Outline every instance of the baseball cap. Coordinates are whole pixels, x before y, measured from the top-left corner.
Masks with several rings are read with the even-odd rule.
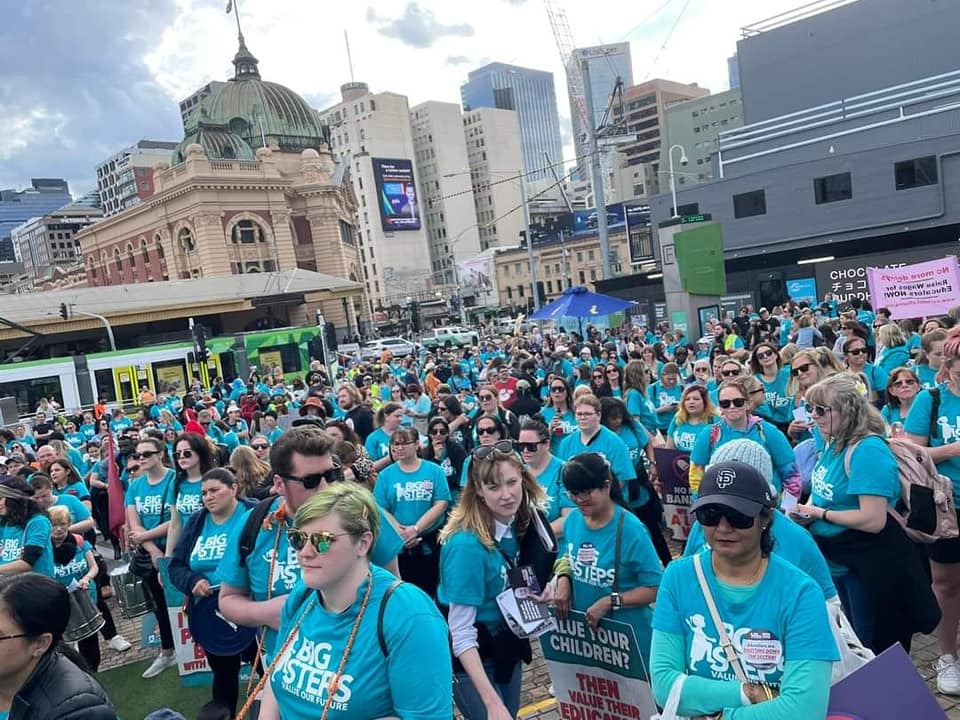
[[[691,507],[692,512],[709,505],[721,505],[729,507],[751,517],[755,517],[765,508],[773,508],[776,502],[769,483],[756,469],[742,462],[736,461],[728,461],[711,465],[705,472],[701,481],[698,498]]]

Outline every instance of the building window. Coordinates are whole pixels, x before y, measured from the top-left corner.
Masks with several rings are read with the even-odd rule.
[[[852,187],[851,174],[847,172],[814,179],[814,184],[815,200],[816,204],[822,204],[852,199]]]
[[[178,242],[180,246],[185,253],[193,253],[196,249],[195,241],[189,228],[182,228],[178,234]]]
[[[551,280],[546,281],[547,289],[547,293],[552,295],[553,291],[553,284]]]
[[[896,190],[906,189],[938,184],[938,172],[935,156],[927,156],[910,160],[894,163]]]
[[[585,274],[583,270],[578,271],[579,280],[579,284],[581,285],[585,285]]]
[[[264,234],[262,229],[258,224],[251,220],[240,220],[234,227],[232,233],[232,242],[237,243],[250,244],[260,242],[264,242]]]
[[[743,218],[766,214],[765,194],[765,190],[757,190],[735,195],[733,196],[734,216],[736,219]]]

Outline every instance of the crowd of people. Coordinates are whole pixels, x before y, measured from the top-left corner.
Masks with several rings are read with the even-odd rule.
[[[896,518],[909,510],[898,453],[908,440],[951,481],[960,481],[960,328],[952,316],[897,322],[857,298],[841,306],[828,295],[822,303],[741,310],[691,343],[680,328],[633,325],[598,332],[531,331],[512,337],[486,337],[479,345],[345,364],[333,380],[319,363],[289,385],[279,371],[154,393],[144,386],[137,408],[112,407],[104,399],[88,412],[65,412],[53,402],[41,403],[32,422],[0,430],[6,474],[0,478],[0,640],[15,640],[27,663],[0,674],[0,717],[33,698],[49,673],[66,672],[88,691],[43,699],[61,719],[80,695],[97,709],[75,717],[110,717],[109,703],[90,674],[101,663],[99,638],[85,638],[74,653],[61,645],[71,592],[84,592],[104,616],[103,639],[116,652],[128,650],[104,601],[105,566],[97,548],[97,530],[118,559],[126,546],[156,610],[162,649],[142,676],[149,680],[177,664],[160,569],[169,562],[169,578],[196,609],[211,601],[236,632],[205,648],[214,683],[206,717],[314,718],[450,718],[453,702],[466,719],[517,717],[530,642],[510,630],[496,601],[513,569],[529,566],[558,617],[579,610],[593,630],[606,617],[629,623],[648,641],[641,651],[659,705],[678,687],[680,715],[734,718],[825,718],[831,675],[840,654],[829,617],[844,612],[864,646],[877,653],[899,641],[908,651],[914,632],[936,632],[940,653],[935,665],[939,692],[959,696],[960,539],[942,534],[923,544]],[[688,452],[693,525],[684,547],[668,543],[656,448]],[[125,537],[110,529],[110,482],[123,484]],[[17,603],[27,591],[49,596],[52,618]],[[241,664],[252,663],[251,683],[241,692]],[[736,654],[723,653],[728,631]],[[764,645],[759,655],[744,637]]]

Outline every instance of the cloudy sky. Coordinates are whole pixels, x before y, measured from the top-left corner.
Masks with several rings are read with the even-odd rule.
[[[5,9],[0,41],[0,188],[25,187],[31,177],[67,177],[75,196],[93,188],[96,163],[141,138],[179,141],[183,137],[177,101],[211,79],[227,79],[237,44],[234,17],[224,14],[226,0],[27,0]],[[355,79],[366,81],[373,91],[392,91],[409,96],[411,105],[428,100],[459,102],[459,87],[470,70],[495,60],[554,72],[560,116],[569,156],[569,110],[561,62],[542,0],[415,0],[408,2],[305,0],[238,0],[246,43],[259,60],[263,78],[288,85],[319,109],[336,102],[340,85],[350,79],[343,31],[349,32]],[[726,58],[734,52],[741,27],[798,6],[801,0],[561,0],[577,46],[630,40],[635,82],[655,77],[698,83],[716,92],[728,88]]]

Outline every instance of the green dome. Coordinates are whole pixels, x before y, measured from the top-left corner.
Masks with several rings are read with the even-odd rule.
[[[325,141],[325,135],[317,113],[297,94],[283,85],[262,80],[258,70],[258,61],[246,47],[241,34],[239,49],[233,61],[236,68],[235,77],[219,90],[203,100],[195,112],[191,114],[185,141],[197,142],[192,136],[202,126],[218,126],[239,137],[251,148],[274,145],[282,152],[300,152],[308,148],[318,149]]]
[[[245,140],[236,134],[222,127],[201,123],[192,127],[185,138],[174,151],[171,165],[181,164],[185,160],[187,147],[191,144],[196,143],[202,146],[207,159],[256,160],[255,152]]]

